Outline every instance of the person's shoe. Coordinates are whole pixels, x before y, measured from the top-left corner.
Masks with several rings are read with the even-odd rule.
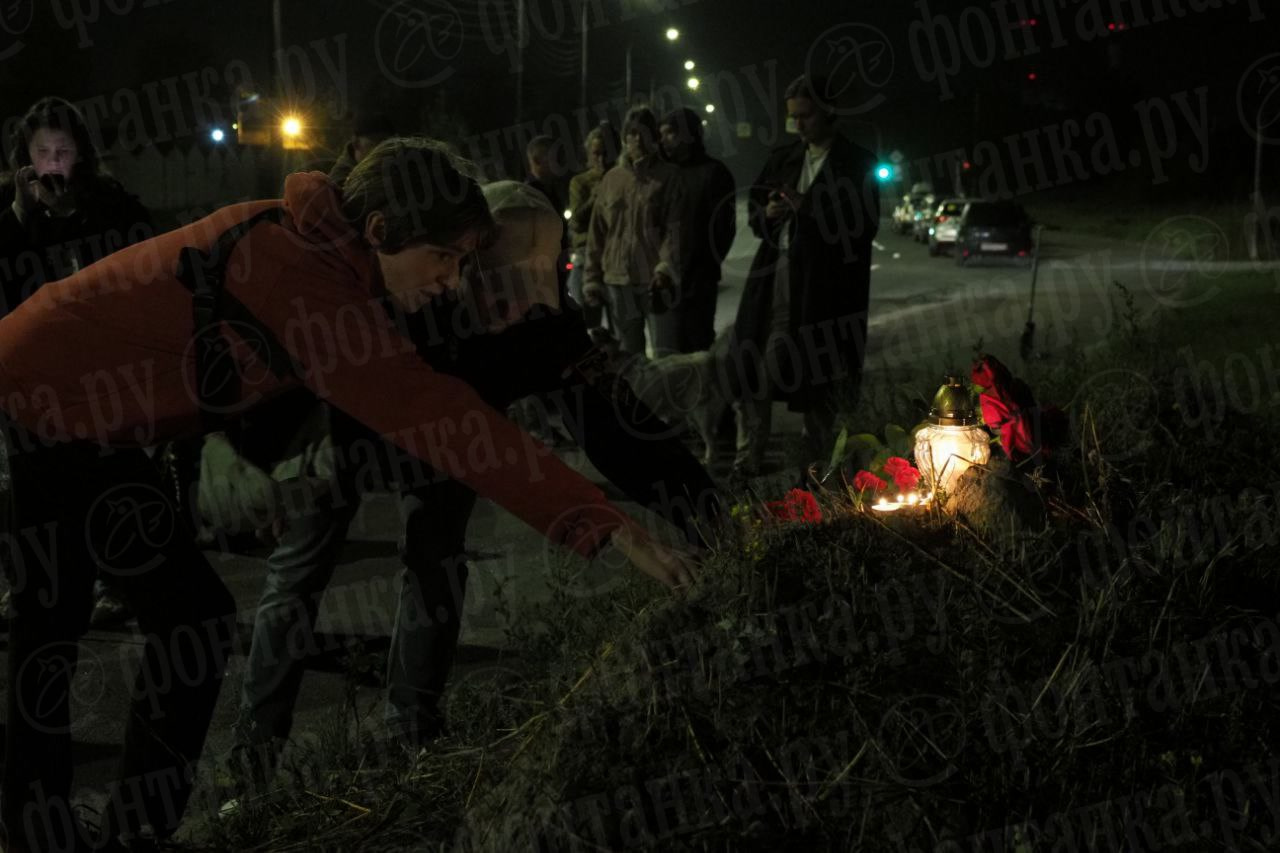
[[[129,621],[133,615],[125,601],[118,594],[108,589],[98,596],[93,609],[90,621],[90,627],[98,628],[121,625]]]

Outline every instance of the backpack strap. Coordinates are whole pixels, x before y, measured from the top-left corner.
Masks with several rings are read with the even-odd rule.
[[[223,232],[208,252],[189,246],[180,250],[177,278],[192,293],[193,339],[195,345],[197,400],[206,431],[217,430],[228,415],[233,414],[240,397],[240,379],[230,343],[221,328],[223,322],[244,326],[254,334],[252,344],[265,350],[262,355],[272,373],[281,378],[301,375],[301,370],[271,330],[262,323],[237,299],[225,289],[226,269],[236,243],[254,227],[264,221],[281,224],[286,216],[283,207],[275,207],[258,213]]]

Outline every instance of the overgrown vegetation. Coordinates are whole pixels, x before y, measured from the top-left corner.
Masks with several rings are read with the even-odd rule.
[[[1043,530],[983,531],[940,513],[882,519],[854,513],[838,491],[821,495],[827,520],[815,525],[746,521],[715,551],[690,595],[672,599],[639,579],[598,598],[555,595],[537,622],[512,625],[513,664],[489,680],[467,680],[450,697],[452,732],[416,757],[380,750],[341,721],[320,746],[308,777],[283,786],[278,798],[216,824],[205,838],[213,847],[272,850],[517,849],[873,850],[1264,849],[1276,841],[1280,727],[1280,582],[1273,554],[1280,537],[1280,395],[1275,363],[1259,363],[1249,337],[1234,339],[1260,391],[1245,396],[1246,368],[1191,370],[1169,355],[1188,340],[1186,316],[1174,314],[1149,327],[1132,319],[1106,350],[1039,361],[1021,371],[1041,400],[1059,403],[1072,418],[1072,443],[1026,481],[1048,520]],[[937,376],[890,377],[858,415],[869,432],[906,416]],[[1213,311],[1198,307],[1199,322],[1214,326]]]

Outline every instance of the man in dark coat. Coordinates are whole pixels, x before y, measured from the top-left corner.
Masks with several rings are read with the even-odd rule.
[[[662,148],[667,159],[679,167],[678,179],[683,188],[679,224],[682,234],[679,244],[680,287],[670,295],[670,306],[654,320],[655,336],[654,347],[656,354],[689,353],[709,349],[715,336],[715,310],[722,263],[732,245],[736,228],[735,186],[732,175],[724,163],[707,155],[703,139],[701,116],[692,109],[682,108],[665,115],[660,125]]]
[[[735,356],[746,384],[740,405],[736,473],[747,475],[759,467],[770,433],[772,400],[786,400],[791,410],[805,413],[805,462],[824,458],[831,452],[837,409],[855,406],[865,350],[871,254],[880,214],[874,155],[836,133],[825,81],[800,77],[786,89],[786,108],[801,139],[774,151],[749,192],[750,225],[762,241],[749,275],[734,326]]]

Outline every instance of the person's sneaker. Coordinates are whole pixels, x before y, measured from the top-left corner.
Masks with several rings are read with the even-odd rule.
[[[108,590],[103,592],[98,596],[93,609],[90,621],[91,627],[97,628],[120,625],[129,621],[133,615],[125,601],[113,591]]]

